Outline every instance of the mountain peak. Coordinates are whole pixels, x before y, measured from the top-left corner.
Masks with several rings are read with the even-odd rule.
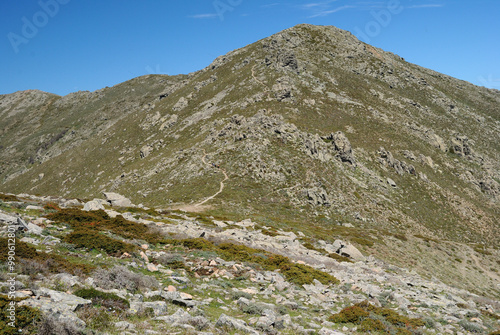
[[[12,99],[13,95],[0,96],[0,179],[0,190],[12,193],[28,192],[68,197],[93,198],[105,191],[123,194],[135,203],[173,210],[195,211],[232,220],[250,218],[264,226],[299,228],[311,239],[347,239],[368,253],[387,260],[395,253],[402,256],[396,261],[430,276],[439,271],[441,279],[464,288],[480,288],[483,293],[492,294],[496,275],[484,276],[479,269],[468,269],[468,279],[458,282],[462,269],[452,266],[441,272],[442,262],[434,257],[435,246],[419,248],[430,235],[436,244],[471,250],[482,245],[492,255],[478,255],[489,269],[497,252],[488,248],[499,244],[500,160],[499,95],[494,91],[479,87],[406,62],[402,58],[359,41],[350,33],[334,27],[302,24],[288,29],[217,58],[210,66],[186,76],[143,76],[103,90],[44,99],[32,105],[30,98]],[[439,256],[453,264],[453,255],[441,250]]]

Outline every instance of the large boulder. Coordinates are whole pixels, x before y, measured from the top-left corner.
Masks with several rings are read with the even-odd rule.
[[[85,299],[66,293],[45,288],[43,288],[34,291],[35,296],[31,298],[21,301],[17,304],[20,306],[27,306],[40,309],[45,314],[51,315],[59,321],[62,321],[74,324],[79,327],[85,327],[85,322],[77,317],[75,313],[76,310],[85,305],[91,304],[91,300]]]
[[[344,133],[340,131],[332,134],[327,138],[332,140],[332,143],[335,149],[338,153],[339,158],[344,162],[348,162],[355,166],[356,162],[352,151],[352,147],[348,139]]]
[[[258,335],[260,333],[248,326],[246,322],[242,320],[237,319],[230,317],[223,313],[222,313],[217,321],[215,325],[216,327],[221,328],[235,329],[245,333],[254,334]]]
[[[103,193],[106,198],[106,200],[111,206],[116,207],[132,207],[134,206],[131,201],[127,198],[117,193],[111,192],[103,192]]]
[[[84,205],[83,210],[86,211],[90,211],[103,210],[105,209],[103,205],[100,201],[94,199],[94,200],[86,202]]]

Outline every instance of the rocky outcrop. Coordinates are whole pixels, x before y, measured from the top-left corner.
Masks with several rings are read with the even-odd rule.
[[[344,162],[348,162],[355,166],[356,166],[356,162],[353,154],[351,145],[348,139],[344,133],[340,131],[331,134],[327,139],[332,141],[332,143],[340,158]]]
[[[106,200],[111,206],[116,207],[132,207],[134,206],[131,201],[127,198],[117,193],[111,192],[103,192],[104,197],[105,196]]]
[[[377,151],[378,157],[378,161],[385,167],[389,167],[395,170],[398,174],[402,175],[405,173],[416,175],[416,171],[413,165],[408,164],[404,161],[400,161],[394,158],[391,152],[387,151],[382,147]]]
[[[457,154],[458,156],[469,157],[473,155],[473,152],[471,148],[469,143],[469,139],[467,136],[457,135],[451,139],[449,148],[450,152]]]

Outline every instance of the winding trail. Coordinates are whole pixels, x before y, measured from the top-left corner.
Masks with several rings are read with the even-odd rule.
[[[198,207],[211,200],[214,198],[224,190],[224,182],[229,179],[225,169],[218,169],[224,174],[224,178],[220,183],[220,188],[218,192],[207,198],[201,202],[194,205],[196,207]],[[203,163],[209,166],[212,166],[207,162],[206,162],[205,158],[207,155],[204,149],[204,154],[202,158]]]
[[[264,91],[265,91],[269,99],[271,97],[270,90],[265,83],[264,83],[258,79],[255,75],[254,69],[257,64],[255,64],[251,69],[251,73],[253,78],[256,82],[264,87]]]

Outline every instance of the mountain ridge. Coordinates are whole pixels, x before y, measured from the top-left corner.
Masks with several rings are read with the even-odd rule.
[[[478,255],[493,268],[499,242],[500,150],[500,92],[476,86],[404,61],[401,57],[361,42],[350,33],[327,26],[298,25],[217,58],[206,68],[184,76],[146,75],[96,92],[75,92],[63,97],[34,98],[31,106],[21,105],[15,115],[16,105],[0,95],[0,116],[13,114],[1,122],[1,142],[0,191],[14,193],[35,193],[84,198],[98,197],[103,191],[114,191],[126,195],[135,203],[164,208],[191,207],[216,193],[223,177],[217,168],[202,163],[204,149],[208,162],[218,165],[228,173],[224,190],[208,202],[206,213],[242,219],[248,217],[280,228],[306,225],[313,240],[322,234],[347,237],[357,242],[362,251],[385,257],[404,265],[412,264],[425,275],[439,270],[440,260],[427,263],[407,251],[411,250],[429,260],[434,252],[451,261],[454,257],[445,250],[420,250],[421,236],[454,243],[485,247],[491,255]],[[494,294],[499,275],[485,276],[465,263],[444,270],[441,279],[469,289],[477,284],[489,294]],[[405,245],[391,239],[393,235],[405,233],[410,241]],[[387,250],[393,250],[402,259],[392,259]],[[472,274],[469,279],[461,278],[465,270]]]

